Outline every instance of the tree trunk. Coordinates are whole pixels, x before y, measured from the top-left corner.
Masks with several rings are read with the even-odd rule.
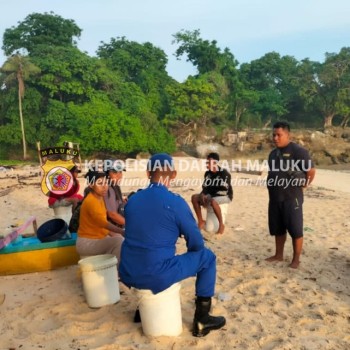
[[[23,159],[26,160],[27,158],[26,144],[25,135],[23,118],[22,111],[22,101],[21,90],[19,87],[18,91],[19,105],[19,109],[21,128],[22,133],[23,151]]]
[[[346,128],[348,123],[350,120],[350,116],[344,116],[341,123],[341,127],[345,129]]]
[[[332,123],[334,115],[335,114],[329,114],[331,115],[327,115],[324,119],[324,127],[332,127]]]
[[[235,129],[237,132],[238,128],[238,125],[240,120],[241,114],[236,111],[235,116]]]
[[[268,128],[271,123],[271,119],[272,121],[271,116],[265,123],[263,126],[263,130],[264,129]]]
[[[238,127],[241,117],[246,109],[247,108],[242,108],[236,107],[235,110],[235,129],[237,132],[238,128]]]

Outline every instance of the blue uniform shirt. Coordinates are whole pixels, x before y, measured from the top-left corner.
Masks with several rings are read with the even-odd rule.
[[[189,252],[204,250],[204,240],[188,205],[182,197],[171,192],[163,185],[156,183],[151,183],[149,187],[136,193],[129,199],[125,207],[125,217],[126,221],[125,232],[125,239],[122,246],[119,273],[121,279],[127,286],[142,289],[150,289],[155,293],[162,291],[183,278],[183,268],[175,257],[176,243],[180,235],[185,238]]]

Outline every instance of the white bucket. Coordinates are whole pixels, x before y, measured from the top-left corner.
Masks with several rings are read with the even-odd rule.
[[[207,212],[205,230],[208,232],[217,232],[217,231],[219,227],[219,223],[217,218],[212,207],[208,205]],[[219,205],[221,209],[222,219],[225,224],[229,203],[224,203]]]
[[[70,220],[72,216],[72,205],[68,205],[70,206],[58,206],[53,208],[54,212],[55,218],[59,218],[64,220],[67,224],[69,227]]]
[[[149,290],[144,290],[136,289],[143,332],[146,336],[179,336],[182,332],[182,318],[180,294],[181,283],[176,283],[160,293],[154,294]]]
[[[117,258],[111,254],[106,254],[104,255],[98,255],[89,257],[79,260],[78,265],[79,263],[82,274],[83,287],[87,303],[92,308],[98,308],[107,305],[116,303],[120,300],[120,296],[118,280],[117,263]]]

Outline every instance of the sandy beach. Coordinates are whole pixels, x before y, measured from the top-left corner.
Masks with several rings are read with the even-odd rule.
[[[212,314],[226,316],[227,324],[222,330],[212,332],[204,338],[194,338],[191,333],[194,305],[194,278],[182,281],[181,294],[183,329],[181,336],[151,338],[143,335],[141,325],[132,322],[137,296],[120,282],[121,298],[118,303],[97,309],[89,309],[84,296],[79,269],[77,265],[52,271],[0,277],[0,350],[19,349],[75,350],[154,349],[187,349],[192,348],[202,350],[216,349],[309,350],[344,350],[350,348],[350,171],[317,170],[314,183],[305,191],[304,212],[304,248],[299,269],[295,270],[288,267],[292,254],[291,240],[289,236],[286,245],[285,262],[269,263],[263,260],[274,252],[274,239],[269,236],[267,222],[268,195],[261,176],[236,172],[232,174],[235,198],[229,207],[224,235],[217,235],[203,231],[206,243],[217,255],[217,282]],[[47,200],[40,188],[40,167],[4,171],[0,173],[0,229],[2,234],[8,233],[31,216],[36,216],[39,225],[53,217],[53,211],[47,207]],[[190,203],[191,195],[200,191],[200,182],[203,171],[179,171],[178,178],[185,180],[173,186],[172,191],[181,195]],[[145,172],[130,170],[125,173],[125,179],[145,179]],[[126,193],[138,188],[129,185],[121,188]],[[179,253],[185,249],[184,241],[179,239],[178,246]],[[22,177],[19,185],[17,175]]]

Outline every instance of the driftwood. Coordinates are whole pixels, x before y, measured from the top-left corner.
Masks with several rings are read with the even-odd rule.
[[[35,173],[31,173],[28,175],[20,175],[22,176],[18,175],[17,178],[20,179],[25,179],[35,177],[40,177],[41,175],[41,173],[39,172]]]
[[[30,184],[35,185],[40,185],[41,181],[41,177],[40,180],[37,182],[33,182],[29,180],[29,182],[27,181],[22,181],[25,180],[34,178],[38,178],[40,174],[39,173],[35,173],[33,174],[32,174],[21,176],[18,175],[17,178],[18,184],[22,185],[26,185]]]
[[[10,179],[17,179],[17,175],[12,175],[8,177],[1,177],[0,180],[7,180],[8,181]]]
[[[21,175],[15,174],[17,175],[11,175],[7,177],[1,177],[0,180],[5,180],[10,181],[8,180],[13,180],[17,181],[17,184],[10,186],[12,187],[16,187],[22,185],[28,185],[28,184],[32,185],[36,185],[40,186],[41,182],[41,175],[40,171],[35,173],[31,173],[27,175]],[[7,194],[13,190],[13,189],[8,192],[6,192],[8,189],[4,190],[0,190],[0,197]],[[34,179],[36,178],[39,180],[33,182],[33,178]],[[5,191],[4,192],[4,193],[1,192]],[[27,180],[29,181],[24,181]]]
[[[6,189],[2,190],[0,190],[0,197],[4,196],[8,194],[13,191],[16,185],[14,186],[12,186]]]

